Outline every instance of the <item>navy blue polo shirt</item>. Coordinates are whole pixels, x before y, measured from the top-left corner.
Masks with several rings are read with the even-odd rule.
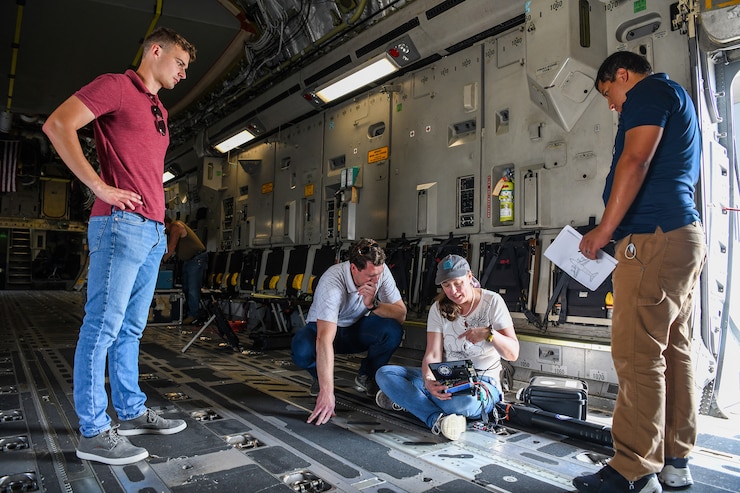
[[[663,73],[651,75],[640,81],[628,92],[620,114],[611,169],[606,181],[603,198],[606,205],[611,192],[616,166],[624,147],[625,133],[632,128],[644,125],[656,125],[664,128],[663,134],[641,189],[613,236],[614,241],[633,233],[653,233],[659,226],[665,233],[699,220],[699,215],[696,209],[694,195],[700,171],[701,137],[694,105],[686,90]]]

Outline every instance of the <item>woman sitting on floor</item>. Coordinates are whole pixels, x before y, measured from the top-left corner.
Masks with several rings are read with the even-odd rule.
[[[426,423],[435,434],[441,434],[451,440],[457,440],[466,428],[466,418],[480,419],[492,411],[494,405],[502,399],[499,380],[502,358],[512,362],[518,358],[519,344],[513,326],[513,322],[504,301],[499,294],[483,289],[473,276],[468,263],[464,258],[456,255],[448,255],[438,265],[435,281],[444,291],[438,295],[429,312],[427,324],[427,345],[421,368],[416,368],[388,365],[381,367],[376,374],[376,381],[380,389],[376,396],[376,402],[382,408],[394,410],[405,409]],[[437,381],[428,364],[443,362],[444,354],[444,361],[471,360],[478,376],[474,391],[447,393],[447,386]]]

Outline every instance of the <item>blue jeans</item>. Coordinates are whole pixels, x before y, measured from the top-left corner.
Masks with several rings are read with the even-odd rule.
[[[488,393],[484,392],[483,401],[479,400],[478,396],[460,392],[448,400],[441,400],[434,397],[424,388],[424,379],[420,368],[387,365],[379,369],[376,374],[376,382],[381,390],[395,403],[404,408],[425,423],[431,430],[440,414],[458,414],[470,418],[477,419],[481,417],[484,404],[486,414],[491,412],[495,404],[501,400],[501,393],[492,380],[488,377],[482,377],[482,385],[488,389]]]
[[[162,224],[145,218],[138,214],[115,210],[110,216],[96,216],[90,218],[88,229],[89,254],[90,258],[85,316],[81,327],[75,354],[74,371],[74,401],[82,436],[91,437],[110,428],[111,418],[107,415],[108,397],[105,386],[106,364],[107,360],[112,402],[120,420],[129,420],[144,414],[146,397],[139,387],[139,343],[146,325],[156,283],[159,265],[165,250],[167,241]]]
[[[199,312],[199,306],[202,284],[208,265],[208,253],[204,252],[197,255],[191,259],[183,262],[182,271],[182,282],[187,304],[187,315],[194,318],[198,318]]]
[[[338,327],[333,345],[335,354],[353,354],[367,351],[367,356],[362,360],[358,374],[374,378],[375,372],[389,361],[393,353],[399,347],[403,333],[402,327],[396,320],[370,315],[362,318],[354,324],[348,327]],[[315,380],[317,378],[316,363],[316,349],[317,327],[316,322],[310,322],[295,334],[292,340],[292,357],[295,364],[299,367],[308,371]]]

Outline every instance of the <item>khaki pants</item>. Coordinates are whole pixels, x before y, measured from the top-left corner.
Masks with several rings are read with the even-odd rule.
[[[611,351],[619,382],[619,390],[614,412],[612,430],[615,454],[609,464],[628,480],[635,480],[662,469],[666,457],[687,458],[696,441],[696,406],[691,351],[691,318],[693,310],[693,292],[706,258],[706,244],[701,224],[693,223],[665,234],[659,227],[653,234],[633,234],[619,241],[616,247],[617,266],[613,274],[614,302]]]

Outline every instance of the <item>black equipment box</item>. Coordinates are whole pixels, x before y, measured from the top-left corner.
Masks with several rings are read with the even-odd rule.
[[[531,378],[528,386],[523,389],[521,399],[528,405],[553,413],[571,417],[582,420],[586,420],[588,403],[588,388],[586,382],[576,379],[541,376]]]
[[[567,315],[572,316],[596,318],[608,318],[606,302],[607,293],[613,292],[611,275],[594,291],[590,290],[574,279],[570,278],[566,289],[567,303]]]

